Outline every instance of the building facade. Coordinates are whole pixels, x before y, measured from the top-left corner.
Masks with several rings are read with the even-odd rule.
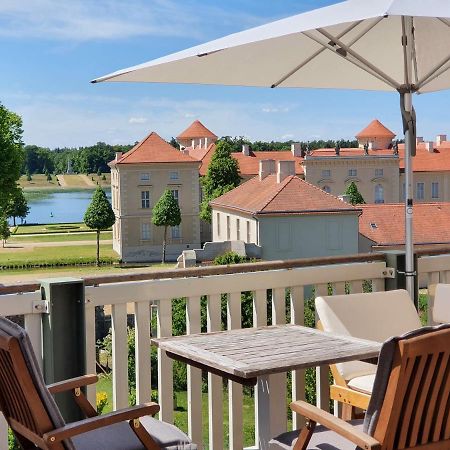
[[[116,216],[116,222],[113,227],[113,247],[124,262],[161,261],[164,228],[152,225],[152,208],[166,189],[171,190],[180,207],[182,220],[179,227],[169,227],[166,254],[167,260],[175,260],[183,250],[200,246],[199,195],[198,161],[172,147],[155,133],[151,133],[145,139],[124,155],[118,153],[115,160],[110,163],[111,173],[112,207]]]

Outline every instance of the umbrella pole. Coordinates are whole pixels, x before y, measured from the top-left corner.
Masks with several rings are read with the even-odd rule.
[[[415,140],[415,116],[412,104],[412,93],[406,92],[402,101],[402,114],[404,118],[408,118],[406,121],[407,125],[405,128],[405,151],[404,155],[405,165],[405,267],[406,289],[414,302],[415,296],[415,283],[416,273],[414,269],[414,254],[413,231],[413,181],[412,158],[414,152]]]

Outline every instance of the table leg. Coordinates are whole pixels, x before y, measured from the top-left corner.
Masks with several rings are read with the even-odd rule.
[[[258,450],[265,450],[269,448],[269,441],[275,436],[286,431],[287,427],[286,396],[286,374],[275,374],[271,375],[258,377],[257,388],[258,395],[257,398],[257,414],[256,421],[257,425],[256,429],[257,435],[256,437]]]

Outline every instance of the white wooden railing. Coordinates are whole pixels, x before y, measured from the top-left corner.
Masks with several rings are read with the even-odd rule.
[[[95,307],[109,305],[111,309],[113,368],[113,408],[121,408],[128,405],[127,340],[127,314],[133,313],[135,326],[137,403],[151,400],[150,327],[151,311],[157,312],[157,336],[172,336],[172,298],[186,298],[186,328],[188,334],[200,332],[201,296],[207,297],[207,331],[221,330],[221,295],[227,294],[227,328],[242,328],[241,293],[251,291],[253,298],[253,326],[267,325],[267,292],[271,292],[272,324],[286,323],[288,312],[291,323],[304,324],[304,298],[313,285],[316,295],[326,295],[331,290],[335,294],[363,292],[363,282],[369,282],[375,292],[384,290],[385,278],[391,275],[381,257],[366,257],[367,262],[352,262],[352,258],[333,259],[325,259],[299,263],[291,262],[267,263],[220,268],[190,269],[168,274],[164,272],[148,275],[153,279],[121,282],[110,282],[116,279],[89,280],[85,289],[87,371],[92,374],[96,370],[95,327]],[[223,381],[215,375],[208,374],[208,413],[209,443],[202,442],[202,379],[199,369],[188,368],[188,432],[194,441],[204,448],[224,449],[224,436],[228,433],[230,449],[243,449],[243,387],[231,381],[228,386],[229,416],[229,428],[225,431],[223,417]],[[25,323],[37,354],[42,355],[41,312],[40,291],[30,293],[0,295],[0,315],[24,315]],[[172,360],[159,351],[158,358],[158,386],[158,401],[161,407],[160,418],[168,422],[173,422],[173,385]],[[450,255],[419,258],[419,271],[428,277],[429,284],[450,280]],[[328,368],[317,369],[317,403],[324,408],[329,406]],[[296,371],[292,376],[292,398],[301,399],[305,394],[304,371]],[[286,406],[286,375],[279,375],[277,380],[278,394],[272,402]],[[3,420],[0,429],[0,448],[6,448],[6,429]],[[287,410],[285,414],[276,417],[284,428],[287,424]],[[89,398],[95,405],[95,386],[88,389]],[[298,427],[300,419],[294,416],[292,427]],[[353,261],[365,260],[360,256]],[[286,304],[286,292],[290,301]]]

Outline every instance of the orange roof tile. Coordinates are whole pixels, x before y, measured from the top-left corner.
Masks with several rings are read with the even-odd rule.
[[[190,126],[177,136],[177,139],[186,139],[208,137],[217,139],[217,136],[204,126],[199,120],[195,120]]]
[[[272,159],[276,161],[281,161],[292,160],[296,161],[295,170],[297,175],[300,175],[304,173],[301,163],[304,159],[301,157],[294,157],[291,151],[259,151],[253,152],[251,150],[249,156],[245,156],[242,152],[233,152],[232,157],[238,161],[240,173],[243,176],[256,176],[259,172],[259,160]],[[202,163],[200,170],[200,175],[202,176],[206,175],[208,167],[215,149],[215,144],[211,144],[208,148],[207,152],[201,157]],[[195,157],[201,153],[196,147],[195,152],[190,149],[190,155]]]
[[[446,171],[450,171],[450,142],[444,141],[440,146],[436,147],[433,153],[429,152],[426,148],[426,143],[419,143],[417,146],[416,156],[412,158],[413,164],[413,172],[427,172]],[[401,158],[400,163],[400,168],[404,170],[404,144],[399,144],[399,154]]]
[[[199,164],[197,160],[187,155],[176,149],[164,140],[155,132],[151,132],[149,135],[122,156],[118,161],[114,161],[109,164],[127,164],[158,163],[171,163],[175,162],[194,163]]]
[[[379,121],[375,119],[365,128],[356,135],[357,139],[365,138],[384,137],[393,139],[396,135],[392,131],[387,128]]]
[[[347,212],[358,213],[358,209],[323,191],[319,188],[295,176],[289,176],[280,183],[277,183],[277,177],[274,173],[260,180],[258,176],[251,179],[212,201],[210,205],[230,209],[243,211],[252,214],[305,214]]]
[[[359,205],[363,212],[359,218],[359,231],[360,233],[380,246],[386,246],[401,245],[405,243],[405,219],[404,204],[369,204],[365,205]],[[448,224],[450,223],[450,203],[416,203],[414,206],[413,218],[413,237],[414,243],[418,245],[450,243],[450,232]]]

